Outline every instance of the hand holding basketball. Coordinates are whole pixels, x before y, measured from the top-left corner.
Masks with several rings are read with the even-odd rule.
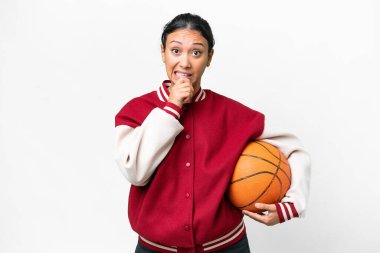
[[[180,78],[176,83],[172,84],[170,88],[170,94],[168,100],[169,102],[173,103],[182,108],[183,104],[191,102],[192,98],[194,94],[194,89],[189,79],[185,78]]]
[[[268,226],[272,226],[277,224],[281,222],[280,221],[276,208],[274,204],[270,204],[256,203],[255,206],[258,209],[260,209],[264,211],[268,211],[267,215],[260,213],[256,213],[245,210],[243,210],[243,214],[244,214],[253,219]]]

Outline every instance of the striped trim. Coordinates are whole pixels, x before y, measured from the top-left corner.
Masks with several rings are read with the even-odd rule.
[[[298,212],[297,212],[293,203],[286,202],[284,203],[277,203],[275,204],[276,208],[280,221],[280,223],[282,223],[296,217],[299,217]]]
[[[288,218],[285,214],[285,208],[283,204],[280,204],[280,208],[284,219],[284,221],[288,221]]]
[[[209,242],[202,244],[203,250],[203,252],[205,252],[218,248],[224,245],[226,247],[230,245],[226,245],[235,239],[239,236],[244,232],[245,226],[243,220],[242,220],[237,227],[236,227],[231,231],[227,234],[221,237]],[[141,236],[139,236],[142,242],[143,242],[148,246],[152,247],[153,250],[160,250],[166,252],[178,252],[178,250],[176,246],[165,246],[151,241]]]
[[[241,234],[244,230],[245,226],[243,221],[241,221],[241,222],[237,227],[227,234],[217,239],[203,244],[202,246],[206,248],[204,248],[204,251],[208,251],[212,249],[216,248],[225,244],[231,241]],[[206,247],[207,246],[212,244],[213,244],[212,246]],[[217,244],[215,244],[213,243],[218,243]],[[222,241],[220,242],[218,241]]]
[[[177,252],[177,248],[175,246],[171,247],[164,246],[150,241],[147,239],[141,236],[140,237],[144,242],[153,246],[157,248],[162,249],[173,252]]]
[[[284,204],[282,204],[283,209],[285,209],[286,216],[286,220],[290,220],[292,218],[289,212],[288,207],[285,202]]]
[[[160,91],[166,102],[168,99],[169,95],[164,88],[163,86],[164,85],[160,86]]]
[[[206,93],[203,89],[202,92],[203,90],[203,95],[201,99],[202,100],[204,100],[206,97]]]
[[[178,120],[181,116],[183,114],[183,110],[178,106],[175,104],[170,102],[166,102],[166,104],[163,109],[168,113],[170,114]]]
[[[165,110],[169,111],[175,115],[178,120],[180,118],[180,114],[175,110],[168,106],[165,106],[164,109]]]
[[[275,206],[276,206],[276,210],[278,214],[280,222],[281,223],[283,223],[285,221],[284,218],[283,213],[281,209],[280,204],[276,203]]]
[[[170,94],[169,93],[168,87],[169,87],[171,83],[170,80],[166,80],[164,81],[163,81],[162,85],[159,86],[157,90],[157,95],[160,101],[165,102],[167,102]],[[196,95],[197,95],[195,99],[192,101],[197,102],[204,100],[206,97],[206,93],[201,87],[200,89]]]
[[[299,217],[299,215],[293,203],[289,203],[290,206],[293,214],[293,217]]]
[[[160,88],[162,86],[160,86],[157,91],[157,94],[159,98],[161,101],[166,101],[162,98],[164,97],[162,96]]]
[[[195,102],[198,102],[202,95],[203,95],[204,91],[203,92],[202,88],[195,100]]]

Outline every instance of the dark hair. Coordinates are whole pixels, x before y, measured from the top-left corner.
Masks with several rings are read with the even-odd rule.
[[[166,46],[166,41],[168,34],[169,34],[179,29],[183,29],[187,28],[193,30],[199,31],[202,35],[208,42],[208,52],[210,53],[215,44],[215,41],[212,32],[211,28],[207,21],[197,15],[188,13],[178,15],[164,26],[163,32],[161,38],[161,40],[164,50]]]

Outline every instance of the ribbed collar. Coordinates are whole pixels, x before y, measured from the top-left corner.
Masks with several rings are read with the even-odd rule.
[[[170,94],[168,87],[170,86],[171,82],[170,80],[165,80],[159,87],[157,90],[157,94],[160,100],[164,102],[167,102]],[[206,93],[201,87],[194,96],[192,102],[198,102],[205,99],[206,97]]]

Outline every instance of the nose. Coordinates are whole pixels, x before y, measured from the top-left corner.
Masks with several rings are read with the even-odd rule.
[[[191,66],[189,56],[186,54],[182,54],[180,60],[179,65],[181,66],[179,67],[185,68],[189,68]]]

